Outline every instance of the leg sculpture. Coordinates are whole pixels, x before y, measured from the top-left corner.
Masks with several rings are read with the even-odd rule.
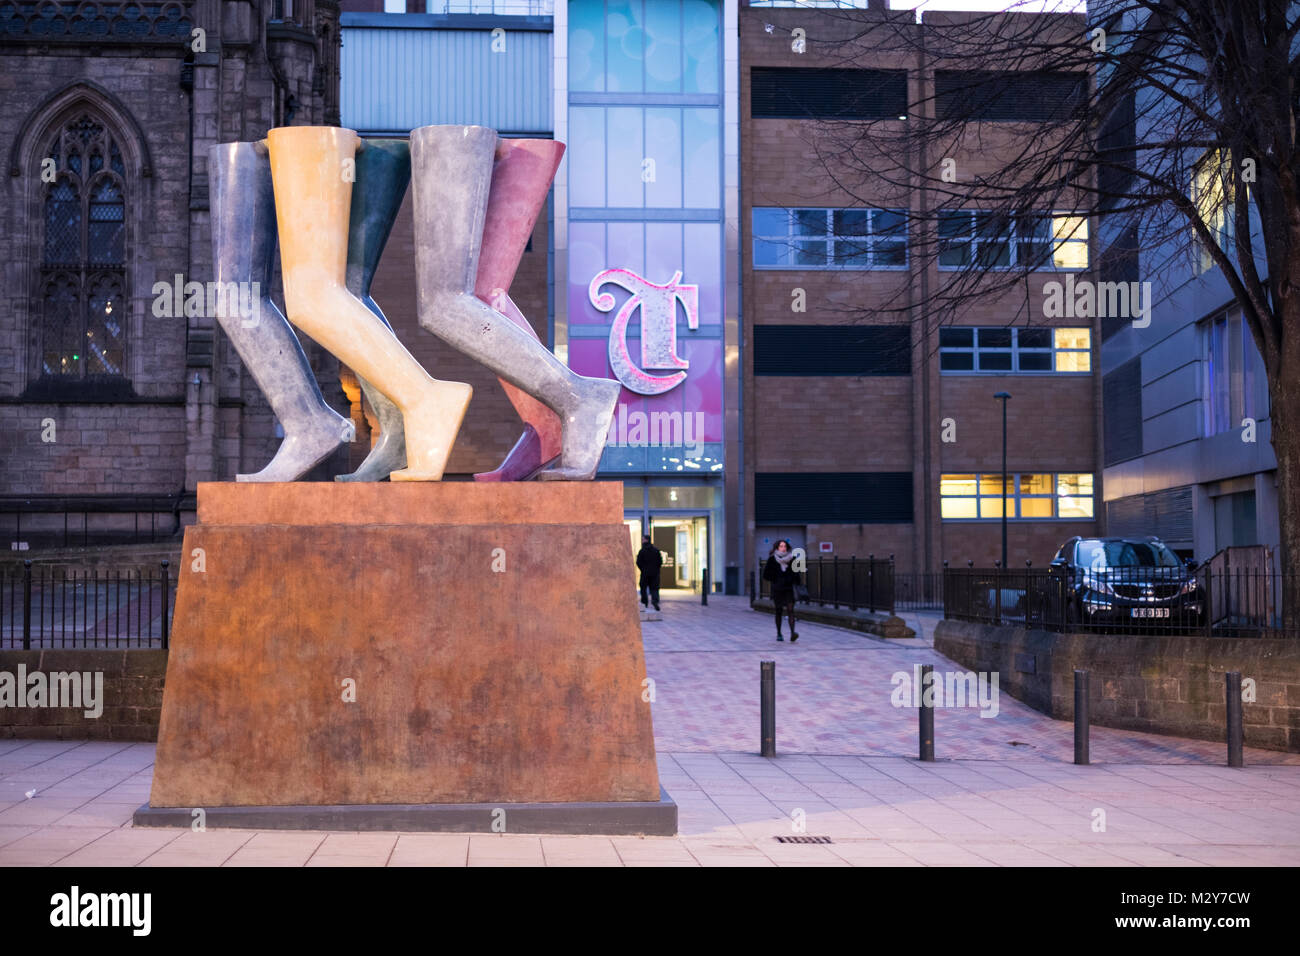
[[[558,414],[562,424],[560,464],[537,474],[540,479],[590,480],[596,472],[621,386],[615,381],[576,375],[530,334],[474,296],[474,290],[497,137],[494,130],[481,127],[429,126],[414,130],[411,137],[416,253],[417,299],[421,325],[460,351],[482,363],[506,381],[538,399]]]
[[[246,142],[216,145],[209,149],[214,276],[227,293],[219,297],[216,317],[284,429],[285,437],[271,461],[258,473],[236,475],[236,481],[280,482],[297,480],[354,436],[354,425],[327,406],[301,345],[289,324],[269,298],[276,243],[276,222],[270,163],[264,146]],[[252,288],[257,298],[229,294],[232,282],[237,289]],[[254,309],[240,309],[241,298]]]
[[[403,140],[369,140],[357,155],[350,216],[346,278],[348,290],[391,329],[391,325],[369,293],[373,278],[410,181],[409,145]],[[400,409],[365,379],[358,376],[359,385],[379,420],[380,437],[355,473],[335,476],[337,481],[380,481],[406,466],[405,435]]]
[[[537,339],[536,333],[508,295],[519,262],[543,206],[565,147],[554,140],[524,139],[498,139],[474,294]],[[477,481],[504,481],[527,480],[560,455],[562,429],[557,413],[508,382],[501,380],[508,397],[525,425],[523,434],[496,471],[474,475]]]
[[[440,480],[473,390],[467,384],[433,380],[397,339],[391,330],[344,286],[352,182],[344,162],[354,159],[361,141],[354,131],[332,127],[285,127],[271,130],[267,137],[275,190],[286,306],[290,320],[394,402],[400,410],[405,428],[407,467],[390,475],[391,480]]]

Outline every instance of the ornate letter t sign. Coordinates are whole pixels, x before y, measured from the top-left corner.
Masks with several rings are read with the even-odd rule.
[[[687,369],[690,363],[676,354],[676,303],[680,299],[685,309],[690,330],[698,328],[698,285],[678,285],[683,274],[678,270],[666,285],[657,285],[626,269],[608,269],[595,276],[589,286],[589,299],[599,311],[607,312],[614,307],[615,299],[612,294],[597,291],[606,283],[617,284],[633,294],[616,315],[610,330],[608,356],[616,378],[630,390],[641,395],[657,395],[669,391],[685,379],[686,371],[678,371],[666,376],[652,376],[632,362],[627,341],[627,331],[630,320],[637,308],[641,308],[641,361],[645,369]]]

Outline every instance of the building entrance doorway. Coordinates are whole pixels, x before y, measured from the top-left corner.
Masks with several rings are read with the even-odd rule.
[[[652,514],[650,519],[652,544],[663,553],[663,566],[661,572],[661,589],[680,589],[697,590],[701,587],[703,570],[707,564],[709,540],[709,519],[707,515],[683,515],[661,516]]]

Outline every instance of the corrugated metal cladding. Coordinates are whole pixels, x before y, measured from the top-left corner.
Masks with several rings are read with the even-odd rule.
[[[913,488],[911,472],[831,473],[789,473],[755,472],[755,521],[767,524],[830,523],[908,523],[913,521]]]
[[[1105,465],[1109,466],[1142,455],[1142,410],[1141,357],[1138,356],[1103,376],[1104,441]]]
[[[755,325],[754,330],[754,374],[762,376],[836,376],[911,375],[910,329],[906,326],[861,326]]]
[[[791,118],[826,117],[876,119],[896,117],[907,112],[907,72],[903,70],[767,67],[752,67],[751,72],[751,117],[756,118]]]
[[[543,31],[505,31],[503,52],[493,52],[491,30],[457,30],[355,27],[342,29],[341,114],[343,126],[361,131],[405,132],[418,126],[440,124],[485,125],[504,132],[546,134],[552,132],[551,33]]]
[[[1193,538],[1193,518],[1192,487],[1188,485],[1114,500],[1107,503],[1107,535],[1121,537],[1143,537],[1153,534],[1167,542],[1190,542]]]

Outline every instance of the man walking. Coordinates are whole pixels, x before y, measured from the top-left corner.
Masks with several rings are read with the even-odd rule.
[[[643,544],[636,558],[636,564],[640,572],[640,599],[643,606],[647,606],[647,601],[653,604],[654,610],[660,611],[659,601],[660,571],[663,561],[661,552],[651,544],[650,535],[643,535]]]

